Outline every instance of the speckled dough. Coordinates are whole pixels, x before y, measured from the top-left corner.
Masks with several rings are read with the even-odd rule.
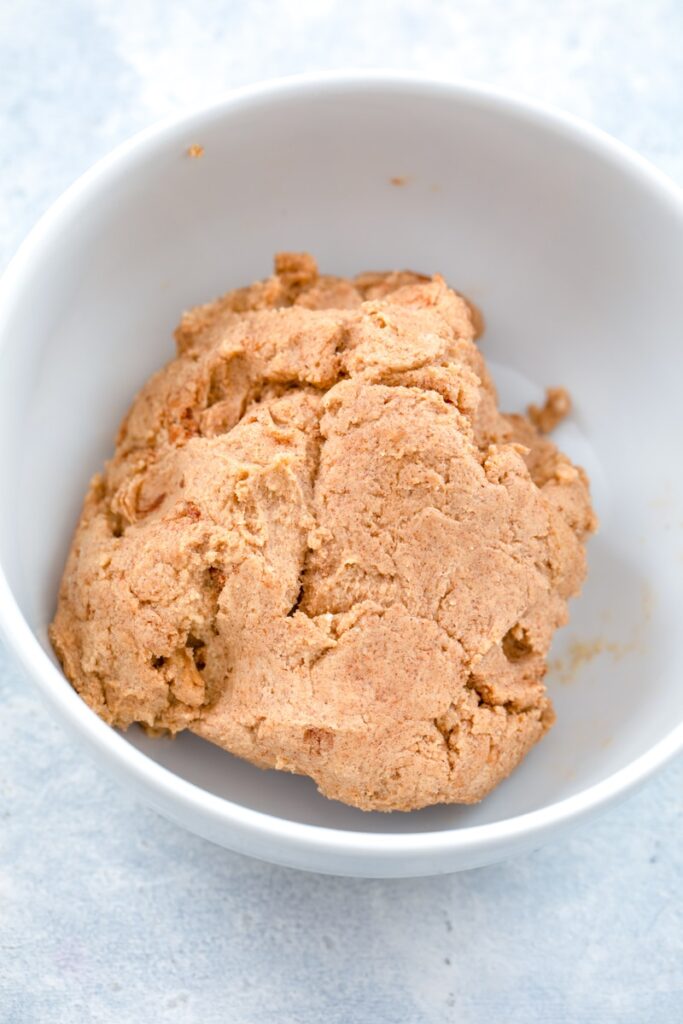
[[[365,274],[350,281],[318,275],[314,261],[306,255],[280,254],[273,277],[186,313],[176,333],[178,356],[144,386],[119,430],[115,457],[91,484],[65,571],[51,637],[67,675],[81,695],[105,720],[124,729],[133,722],[174,733],[186,728],[256,764],[310,775],[325,795],[366,809],[407,810],[439,802],[477,802],[514,768],[554,720],[543,682],[549,644],[585,574],[584,540],[595,525],[585,476],[523,417],[500,415],[487,369],[477,348],[468,305],[441,280],[409,273]]]

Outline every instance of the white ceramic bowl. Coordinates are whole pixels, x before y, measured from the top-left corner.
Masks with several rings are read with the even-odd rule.
[[[427,875],[480,865],[540,844],[624,794],[683,746],[683,650],[680,643],[683,565],[683,487],[679,453],[682,437],[683,205],[677,189],[636,155],[585,124],[487,89],[381,74],[297,78],[239,91],[215,105],[151,129],[118,149],[73,186],[35,228],[3,278],[0,296],[0,621],[8,642],[57,715],[99,761],[167,817],[227,847],[279,863],[325,872],[373,876]],[[440,807],[406,815],[366,814],[323,799],[308,780],[259,770],[187,734],[172,742],[109,730],[80,700],[62,675],[46,639],[61,570],[88,478],[110,452],[115,428],[137,388],[173,351],[171,332],[182,309],[268,273],[274,250],[310,249],[327,272],[402,267],[439,272],[483,308],[488,326],[482,343],[508,409],[539,397],[545,384],[566,384],[575,398],[576,414],[557,433],[558,442],[590,471],[602,529],[590,548],[591,576],[555,649],[549,684],[559,718],[556,726],[513,776],[476,808]],[[205,148],[203,159],[189,159],[185,149],[196,142]]]

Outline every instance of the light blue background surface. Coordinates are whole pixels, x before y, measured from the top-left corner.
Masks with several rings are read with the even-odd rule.
[[[513,862],[452,877],[411,881],[359,881],[309,876],[243,859],[184,833],[138,805],[98,770],[50,720],[33,688],[0,648],[0,1023],[5,1024],[134,1024],[138,1022],[325,1024],[476,1022],[601,1022],[676,1024],[683,1018],[683,765],[680,759],[628,801],[567,840]],[[469,0],[465,2],[313,0],[173,3],[160,0],[0,0],[0,265],[4,265],[35,220],[79,173],[118,142],[155,119],[261,77],[330,67],[379,65],[476,78],[558,104],[617,135],[683,184],[683,6],[675,0],[573,0]]]

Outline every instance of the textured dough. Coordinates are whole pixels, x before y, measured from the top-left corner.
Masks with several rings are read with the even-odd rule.
[[[566,621],[566,600],[578,591],[585,572],[584,540],[595,525],[585,476],[523,417],[502,415],[474,333],[468,305],[441,280],[410,273],[364,274],[349,280],[319,275],[310,255],[279,254],[274,277],[185,313],[176,333],[178,356],[145,385],[120,428],[114,457],[90,486],[63,578],[51,638],[67,676],[100,717],[122,729],[137,721],[151,731],[191,731],[258,765],[310,775],[325,795],[365,809],[408,810],[439,802],[477,802],[515,767],[555,718],[542,681],[553,631]]]

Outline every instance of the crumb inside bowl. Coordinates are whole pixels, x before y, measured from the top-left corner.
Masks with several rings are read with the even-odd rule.
[[[0,505],[1,618],[4,633],[56,712],[100,759],[148,801],[181,823],[230,847],[301,867],[360,874],[418,874],[486,863],[542,841],[625,792],[680,747],[683,715],[678,625],[681,591],[683,487],[677,468],[677,441],[683,434],[676,367],[683,299],[678,280],[683,238],[680,198],[654,171],[587,128],[487,91],[388,77],[280,84],[244,93],[145,136],[82,181],[39,228],[3,279],[0,296],[0,471],[5,499]],[[547,684],[558,722],[510,777],[478,805],[432,807],[406,815],[366,813],[320,797],[310,780],[284,773],[263,772],[186,732],[174,740],[151,739],[135,726],[121,737],[92,714],[61,673],[47,638],[59,582],[88,478],[102,466],[129,398],[169,356],[169,339],[179,311],[261,275],[270,254],[284,247],[314,252],[323,268],[347,277],[363,267],[406,267],[439,272],[486,313],[482,348],[505,411],[541,405],[545,385],[563,384],[574,399],[574,411],[555,431],[556,445],[588,473],[601,530],[588,546],[590,576],[551,652]],[[202,160],[187,159],[187,147],[203,145]]]

